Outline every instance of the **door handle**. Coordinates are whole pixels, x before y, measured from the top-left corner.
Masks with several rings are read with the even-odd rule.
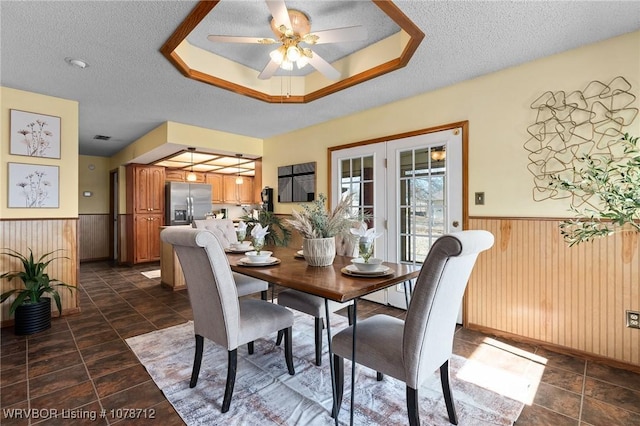
[[[454,220],[452,223],[452,225],[455,229],[456,228],[459,226],[459,221]]]

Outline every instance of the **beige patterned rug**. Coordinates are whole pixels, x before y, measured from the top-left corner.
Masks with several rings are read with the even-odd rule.
[[[238,349],[238,367],[235,388],[229,412],[224,414],[220,412],[226,377],[227,363],[227,351],[205,339],[204,354],[198,384],[193,390],[188,387],[192,367],[195,342],[192,322],[130,338],[126,341],[187,425],[332,425],[334,421],[330,416],[332,401],[330,370],[326,350],[326,333],[324,337],[325,355],[322,367],[314,366],[313,318],[296,312],[293,337],[295,376],[287,374],[282,347],[275,346],[275,337],[255,341],[255,353],[249,357],[245,346]],[[460,370],[465,369],[467,375],[473,363],[455,354],[450,363],[451,381],[460,425],[512,425],[523,408],[522,397],[527,391],[528,384],[519,379],[498,378],[484,371],[473,382],[457,377]],[[356,380],[354,425],[407,425],[404,383],[389,377],[380,382],[376,381],[374,371],[358,365]],[[449,425],[438,373],[434,374],[420,390],[420,417],[423,425]],[[345,360],[345,395],[340,414],[340,425],[349,423],[351,364]],[[346,326],[346,319],[338,315],[332,315],[332,330]]]

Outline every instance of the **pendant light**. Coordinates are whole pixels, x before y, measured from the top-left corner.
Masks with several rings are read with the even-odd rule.
[[[241,175],[240,174],[240,162],[243,155],[243,154],[238,153],[240,154],[236,154],[236,155],[238,159],[238,164],[236,181],[235,181],[237,185],[243,184],[243,179]]]
[[[187,148],[191,153],[191,164],[190,171],[187,175],[186,180],[190,182],[194,182],[198,179],[193,171],[193,153],[195,150],[195,148],[193,147],[189,147]]]

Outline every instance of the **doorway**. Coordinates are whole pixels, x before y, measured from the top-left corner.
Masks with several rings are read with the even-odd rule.
[[[109,240],[109,255],[111,260],[115,262],[119,262],[119,218],[118,214],[119,206],[118,199],[119,201],[118,173],[117,169],[110,172],[109,199],[110,199],[109,206],[109,235],[111,236]]]
[[[383,231],[383,235],[375,242],[374,255],[393,262],[421,265],[435,239],[446,233],[463,230],[463,126],[459,123],[453,127],[435,130],[409,136],[332,151],[331,160],[331,183],[333,204],[347,191],[354,194],[354,202],[362,212],[372,217],[369,226]],[[373,294],[368,299],[384,304],[406,309],[404,286],[398,285]]]

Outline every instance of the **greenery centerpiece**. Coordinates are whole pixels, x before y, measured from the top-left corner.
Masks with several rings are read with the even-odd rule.
[[[303,236],[303,253],[306,261],[313,266],[327,266],[332,264],[335,257],[335,236],[348,234],[350,229],[358,219],[353,213],[351,207],[353,196],[349,195],[342,198],[333,210],[329,211],[326,207],[326,196],[320,193],[317,199],[306,205],[302,205],[302,211],[292,211],[292,218],[286,221]]]
[[[15,326],[16,334],[29,334],[48,329],[51,323],[51,299],[43,296],[46,294],[51,295],[55,301],[59,314],[62,315],[61,299],[56,287],[68,288],[70,292],[76,288],[51,277],[46,273],[47,266],[56,259],[69,259],[64,256],[54,256],[54,254],[62,249],[46,253],[36,261],[30,248],[28,256],[11,249],[5,248],[2,254],[18,259],[22,264],[22,270],[3,273],[0,278],[6,278],[10,281],[18,277],[22,282],[24,287],[10,290],[0,295],[0,303],[6,302],[12,294],[16,296],[9,308],[10,315],[15,313]]]
[[[638,145],[638,138],[625,133],[621,139],[622,157],[616,158],[613,154],[585,155],[580,159],[585,163],[582,168],[573,167],[574,178],[570,180],[558,175],[551,177],[550,187],[567,192],[582,203],[579,207],[573,202],[570,208],[576,214],[575,218],[563,221],[560,226],[562,236],[570,246],[625,230],[640,231],[640,163],[640,149]]]
[[[287,246],[291,238],[291,230],[286,227],[283,223],[283,220],[272,212],[265,210],[259,210],[256,215],[243,215],[240,219],[247,224],[246,232],[250,235],[256,224],[260,224],[262,228],[269,228],[269,233],[265,235],[265,245],[280,246]]]

